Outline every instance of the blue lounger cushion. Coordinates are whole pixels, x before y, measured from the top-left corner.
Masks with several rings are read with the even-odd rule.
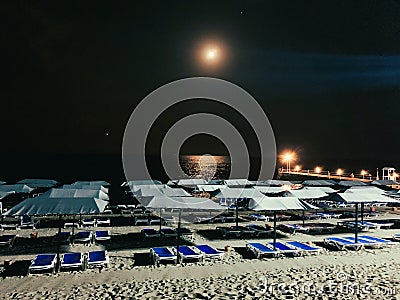
[[[76,234],[76,238],[81,239],[89,238],[90,236],[90,232],[79,232]]]
[[[63,259],[62,265],[72,265],[81,263],[82,258],[82,254],[78,252],[76,253],[68,253],[64,254]]]
[[[293,246],[302,250],[307,251],[313,252],[321,250],[319,247],[314,247],[307,244],[295,241],[286,242]]]
[[[370,236],[362,235],[364,236],[360,236],[360,238],[371,240],[377,242],[384,243],[388,244],[392,242],[391,241],[384,239]]]
[[[110,237],[108,231],[97,231],[95,232],[96,238],[105,238]]]
[[[37,255],[35,259],[33,261],[31,265],[31,267],[42,267],[47,266],[51,267],[56,257],[56,255],[54,254],[39,254],[41,255]]]
[[[89,261],[93,262],[104,261],[106,260],[106,255],[105,251],[93,251],[88,253]]]
[[[380,243],[375,241],[374,241],[362,238],[363,237],[358,237],[357,242],[360,243],[370,245],[375,245]],[[355,237],[351,236],[347,236],[342,238],[349,240],[354,243],[355,243]]]
[[[200,245],[194,246],[198,249],[203,253],[206,255],[211,255],[209,256],[217,255],[219,255],[218,256],[223,254],[223,252],[219,251],[216,249],[210,246],[205,244],[206,245]]]
[[[99,251],[93,251],[88,253],[88,263],[89,265],[104,264],[108,264],[109,260],[106,251],[101,250]]]
[[[345,239],[341,238],[333,237],[328,237],[330,238],[326,238],[326,240],[335,242],[347,245],[351,245],[355,244],[355,243]]]
[[[190,256],[197,255],[199,254],[194,251],[194,250],[187,246],[179,246],[179,251],[182,255],[186,256]]]
[[[260,243],[250,243],[248,244],[255,248],[259,251],[265,253],[272,253],[276,251],[268,247],[267,246]]]
[[[176,256],[172,253],[171,252],[168,248],[162,247],[158,247],[156,248],[152,248],[155,253],[160,257],[173,257]]]
[[[286,245],[280,242],[276,242],[276,246],[275,244],[276,249],[277,249],[281,251],[294,251],[297,249],[293,249]],[[274,246],[273,242],[268,243],[273,247]]]

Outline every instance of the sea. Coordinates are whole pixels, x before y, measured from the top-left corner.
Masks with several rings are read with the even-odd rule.
[[[65,183],[74,182],[80,180],[105,180],[114,184],[120,184],[126,180],[123,169],[121,155],[97,154],[66,154],[44,153],[4,153],[0,155],[0,181],[5,181],[11,183],[27,178],[36,178],[53,179]],[[231,167],[230,156],[221,156],[215,155],[211,157],[207,155],[182,155],[180,158],[180,164],[183,171],[190,176],[194,178],[199,177],[210,179],[224,179],[229,178]],[[339,166],[347,171],[345,172],[355,172],[362,169],[368,170],[375,176],[376,170],[386,166],[392,166],[399,170],[400,168],[400,161],[395,162],[386,160],[383,158],[374,160],[340,160],[338,163],[337,159],[331,161],[327,159],[322,163],[318,161],[318,165],[322,164],[325,170],[336,170]],[[166,182],[170,179],[165,172],[159,157],[149,157],[147,160],[152,178]],[[303,166],[313,169],[316,163],[311,158],[307,161],[303,161]],[[277,169],[281,166],[277,161]]]

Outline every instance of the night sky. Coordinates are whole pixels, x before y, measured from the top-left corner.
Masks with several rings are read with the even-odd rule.
[[[318,164],[328,167],[373,168],[391,164],[400,169],[400,2],[396,1],[346,1],[151,1],[69,2],[51,1],[38,3],[30,1],[8,4],[7,10],[11,16],[3,16],[5,23],[1,37],[6,52],[3,66],[8,73],[3,81],[1,118],[2,128],[0,181],[31,177],[85,177],[92,173],[107,179],[121,175],[120,152],[125,125],[136,104],[149,93],[162,85],[178,79],[194,76],[211,76],[231,81],[250,92],[259,102],[268,116],[275,132],[278,150],[293,149],[299,152],[300,164],[312,167]],[[158,155],[157,147],[167,126],[192,112],[216,111],[241,127],[242,134],[247,134],[246,125],[224,109],[201,100],[169,110],[156,124],[149,139],[149,154]],[[207,41],[216,41],[226,49],[226,59],[217,67],[209,68],[199,65],[198,48]],[[197,153],[226,154],[223,146],[213,139],[202,136],[187,142],[181,153]]]

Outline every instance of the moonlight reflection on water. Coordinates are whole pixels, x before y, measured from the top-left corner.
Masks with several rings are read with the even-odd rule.
[[[203,178],[207,180],[216,179],[224,179],[229,178],[230,170],[230,156],[214,156],[207,154],[203,155],[190,155],[180,156],[180,164],[183,170],[188,176],[193,177],[199,177]]]

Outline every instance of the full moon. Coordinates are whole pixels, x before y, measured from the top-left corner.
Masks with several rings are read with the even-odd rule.
[[[225,66],[228,60],[229,56],[226,45],[220,41],[214,40],[209,40],[207,41],[200,41],[195,47],[196,49],[194,53],[195,55],[195,60],[198,65],[205,71],[211,71],[221,69]]]
[[[209,60],[214,60],[217,56],[217,50],[215,49],[209,49],[206,54],[206,58]]]

